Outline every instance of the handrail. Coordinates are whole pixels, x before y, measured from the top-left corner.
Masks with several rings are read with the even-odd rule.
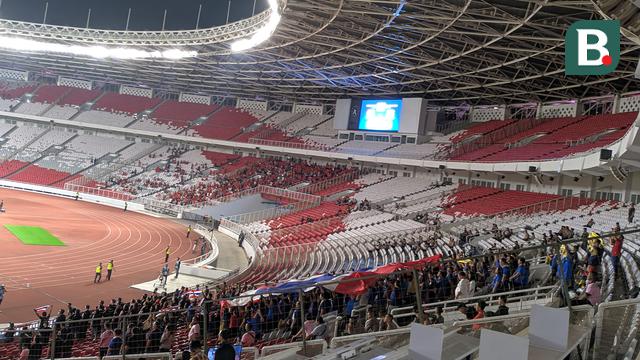
[[[629,128],[625,134],[616,140],[608,144],[602,146],[602,148],[608,148],[615,147],[619,146],[622,142],[629,142],[627,138],[640,125],[640,112],[638,112],[638,117]],[[536,162],[540,163],[556,161],[581,157],[591,154],[595,153],[599,153],[601,148],[593,148],[580,152],[574,153],[558,158],[554,158],[537,160]],[[495,164],[508,163],[531,162],[531,160],[517,161],[484,161],[482,159],[478,160],[473,160],[474,163],[488,163]],[[466,160],[462,161],[448,159],[447,161],[452,162],[471,162]]]
[[[250,138],[249,141],[250,144],[260,145],[267,146],[272,146],[286,148],[291,148],[307,150],[314,150],[329,151],[330,147],[324,145],[320,145],[305,143],[292,142],[272,140],[254,138]]]
[[[527,317],[528,319],[531,315],[530,311],[529,313],[525,313],[511,314],[491,317],[487,317],[478,319],[464,320],[454,322],[451,326],[454,327],[458,327],[467,326],[475,324],[480,324],[487,323],[498,322],[506,320],[517,319]],[[589,305],[580,305],[576,306],[571,306],[571,312],[574,313],[579,311],[584,312],[590,315],[590,318],[593,318],[594,312],[593,306]]]
[[[106,189],[102,189],[75,184],[68,182],[64,184],[64,190],[71,191],[81,193],[105,197],[123,201],[130,201],[134,199],[133,195],[128,194]]]
[[[396,335],[400,335],[409,334],[411,329],[410,327],[404,327],[398,329],[382,331],[350,335],[335,337],[331,340],[330,347],[333,348],[337,348],[336,343],[343,341],[358,340],[364,338],[369,338],[379,336]]]
[[[449,145],[447,149],[444,150],[447,158],[453,158],[469,152],[474,151],[492,144],[499,140],[505,139],[518,133],[524,131],[531,129],[545,122],[552,120],[554,118],[527,118],[529,119],[516,120],[510,124],[504,126],[482,135],[469,141]],[[509,121],[513,119],[506,119],[503,121]]]
[[[236,192],[231,194],[222,196],[214,199],[210,199],[188,205],[188,209],[196,209],[212,205],[216,205],[220,203],[229,202],[241,198],[241,197],[254,194],[258,192],[258,187],[254,187]]]
[[[195,224],[194,230],[199,233],[210,243],[211,247],[211,252],[208,253],[187,261],[185,263],[192,266],[197,267],[207,265],[211,263],[217,259],[219,252],[218,241],[213,231],[200,224]]]
[[[547,295],[558,287],[554,285],[549,286],[545,286],[533,287],[531,288],[491,294],[480,295],[468,298],[448,300],[432,303],[425,303],[422,305],[424,309],[441,307],[446,308],[448,307],[446,305],[454,304],[456,305],[462,302],[473,305],[475,300],[483,300],[488,299],[499,298],[503,296],[513,297],[511,295],[528,294],[532,293],[534,295],[542,294]],[[396,313],[405,310],[412,310],[414,307],[404,307],[400,308],[395,308]],[[426,311],[433,310],[429,309]]]
[[[185,208],[184,206],[170,203],[159,200],[146,197],[138,198],[131,200],[137,203],[143,204],[146,210],[163,213],[170,212],[175,214],[179,216],[183,212]]]
[[[508,216],[510,216],[521,213],[529,213],[547,211],[554,211],[562,209],[572,209],[584,205],[588,205],[594,201],[589,198],[579,196],[579,193],[574,196],[568,197],[562,197],[546,200],[540,202],[527,205],[493,214],[490,214],[483,217],[484,220]]]
[[[367,170],[353,171],[353,170],[346,173],[339,175],[335,177],[324,180],[320,182],[310,184],[298,189],[301,192],[312,194],[326,189],[334,185],[341,184],[358,178],[363,175],[365,175],[369,172]]]
[[[214,205],[238,199],[242,197],[259,193],[286,198],[293,200],[302,200],[310,202],[319,202],[320,198],[321,197],[287,189],[278,188],[266,185],[258,185],[258,186],[213,199],[207,200],[189,205],[188,208],[193,209],[201,208],[205,206]]]
[[[593,356],[597,355],[599,348],[600,348],[602,329],[604,325],[604,315],[606,310],[612,308],[631,306],[635,305],[637,310],[640,305],[640,298],[631,298],[627,299],[605,302],[603,302],[597,305],[597,312],[595,316],[595,340],[593,346]]]

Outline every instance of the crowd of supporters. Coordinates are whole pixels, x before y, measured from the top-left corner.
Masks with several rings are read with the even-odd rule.
[[[218,198],[262,185],[285,188],[302,183],[315,183],[333,177],[338,176],[347,171],[346,167],[312,164],[305,161],[293,160],[288,161],[275,159],[259,159],[234,172],[226,173],[224,167],[219,171],[212,171],[198,179],[195,183],[183,187],[179,190],[164,195],[162,199],[173,203],[182,205],[198,203],[208,200]]]

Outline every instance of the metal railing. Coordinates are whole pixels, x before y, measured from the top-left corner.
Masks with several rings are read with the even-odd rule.
[[[254,138],[250,138],[249,143],[257,145],[279,147],[284,148],[297,149],[308,150],[329,151],[331,147],[325,146],[327,145],[304,143],[294,142],[281,141],[264,139]]]
[[[108,198],[124,201],[130,201],[134,199],[134,196],[129,194],[119,192],[111,190],[85,186],[68,183],[64,183],[64,188],[65,190],[79,193],[98,196]]]
[[[201,202],[192,204],[187,207],[190,209],[198,209],[206,206],[210,206],[233,201],[243,197],[259,193],[284,198],[289,200],[300,201],[315,202],[320,203],[320,197],[286,189],[278,188],[266,185],[258,185],[258,186],[213,199],[206,200]]]
[[[595,339],[593,347],[593,359],[605,358],[610,354],[614,353],[625,354],[631,347],[631,342],[636,339],[636,345],[639,336],[638,331],[638,327],[640,327],[640,298],[629,299],[599,303],[595,319]],[[631,351],[636,352],[635,346]]]
[[[239,214],[227,217],[227,220],[242,224],[247,224],[260,221],[272,219],[278,217],[297,211],[299,211],[316,206],[317,205],[313,204],[302,202],[287,204],[256,211],[247,213]]]
[[[473,139],[450,145],[441,152],[443,154],[438,158],[445,159],[450,159],[481,148],[494,144],[498,141],[517,134],[524,131],[529,130],[548,121],[553,120],[550,118],[530,118],[516,121],[510,124]]]
[[[577,196],[571,197],[563,197],[547,200],[532,204],[486,216],[489,218],[494,218],[517,215],[538,213],[564,210],[575,209],[581,206],[593,203],[593,200],[589,198]]]
[[[466,298],[427,303],[421,304],[425,314],[430,314],[435,313],[437,308],[441,307],[444,312],[456,310],[458,305],[462,302],[468,305],[475,305],[478,301],[483,300],[489,306],[497,305],[501,297],[506,296],[508,299],[507,305],[518,303],[513,308],[518,311],[526,310],[531,308],[532,303],[527,303],[532,301],[535,302],[540,300],[551,301],[554,293],[559,287],[554,285],[552,286],[541,286],[524,289],[505,292],[485,294]],[[392,310],[391,315],[408,316],[417,316],[414,307],[400,307]]]
[[[186,261],[184,263],[187,265],[198,266],[207,265],[214,261],[218,258],[219,252],[218,241],[215,236],[214,231],[200,224],[195,224],[194,230],[202,235],[209,243],[211,247],[211,251],[207,253]]]
[[[172,216],[176,217],[180,217],[185,208],[184,206],[145,197],[133,199],[133,202],[139,203],[144,205],[144,209],[153,212]]]
[[[258,192],[258,187],[247,189],[224,196],[213,199],[209,199],[201,202],[188,205],[188,208],[193,209],[204,208],[202,207],[216,205],[222,203],[229,202],[240,198],[246,196],[252,195]]]
[[[313,194],[331,187],[337,185],[348,182],[354,180],[367,173],[367,170],[357,171],[353,170],[344,174],[322,181],[317,183],[313,183],[303,187],[298,190],[301,192]]]
[[[450,121],[436,124],[436,132],[446,135],[462,129],[466,126],[471,123],[471,119],[467,118],[466,119]]]

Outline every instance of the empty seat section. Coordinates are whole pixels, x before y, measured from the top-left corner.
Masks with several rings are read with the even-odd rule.
[[[201,117],[209,114],[217,109],[218,105],[210,105],[185,102],[180,102],[172,100],[169,100],[160,105],[150,116],[152,120],[159,123],[169,125],[170,127],[182,129],[187,127],[195,120]]]
[[[248,112],[238,109],[227,107],[223,107],[201,124],[193,127],[194,132],[202,137],[215,139],[228,140],[242,133],[243,129],[255,123],[258,119]]]
[[[152,98],[137,96],[113,93],[106,93],[98,99],[93,108],[97,110],[101,110],[113,112],[122,112],[130,114],[134,114],[151,109],[158,105],[162,100],[158,98]]]

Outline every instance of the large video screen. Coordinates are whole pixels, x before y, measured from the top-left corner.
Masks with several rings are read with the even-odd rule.
[[[396,100],[362,100],[361,105],[358,130],[397,132],[399,130],[400,120],[400,115],[402,106],[402,102],[401,98]]]

